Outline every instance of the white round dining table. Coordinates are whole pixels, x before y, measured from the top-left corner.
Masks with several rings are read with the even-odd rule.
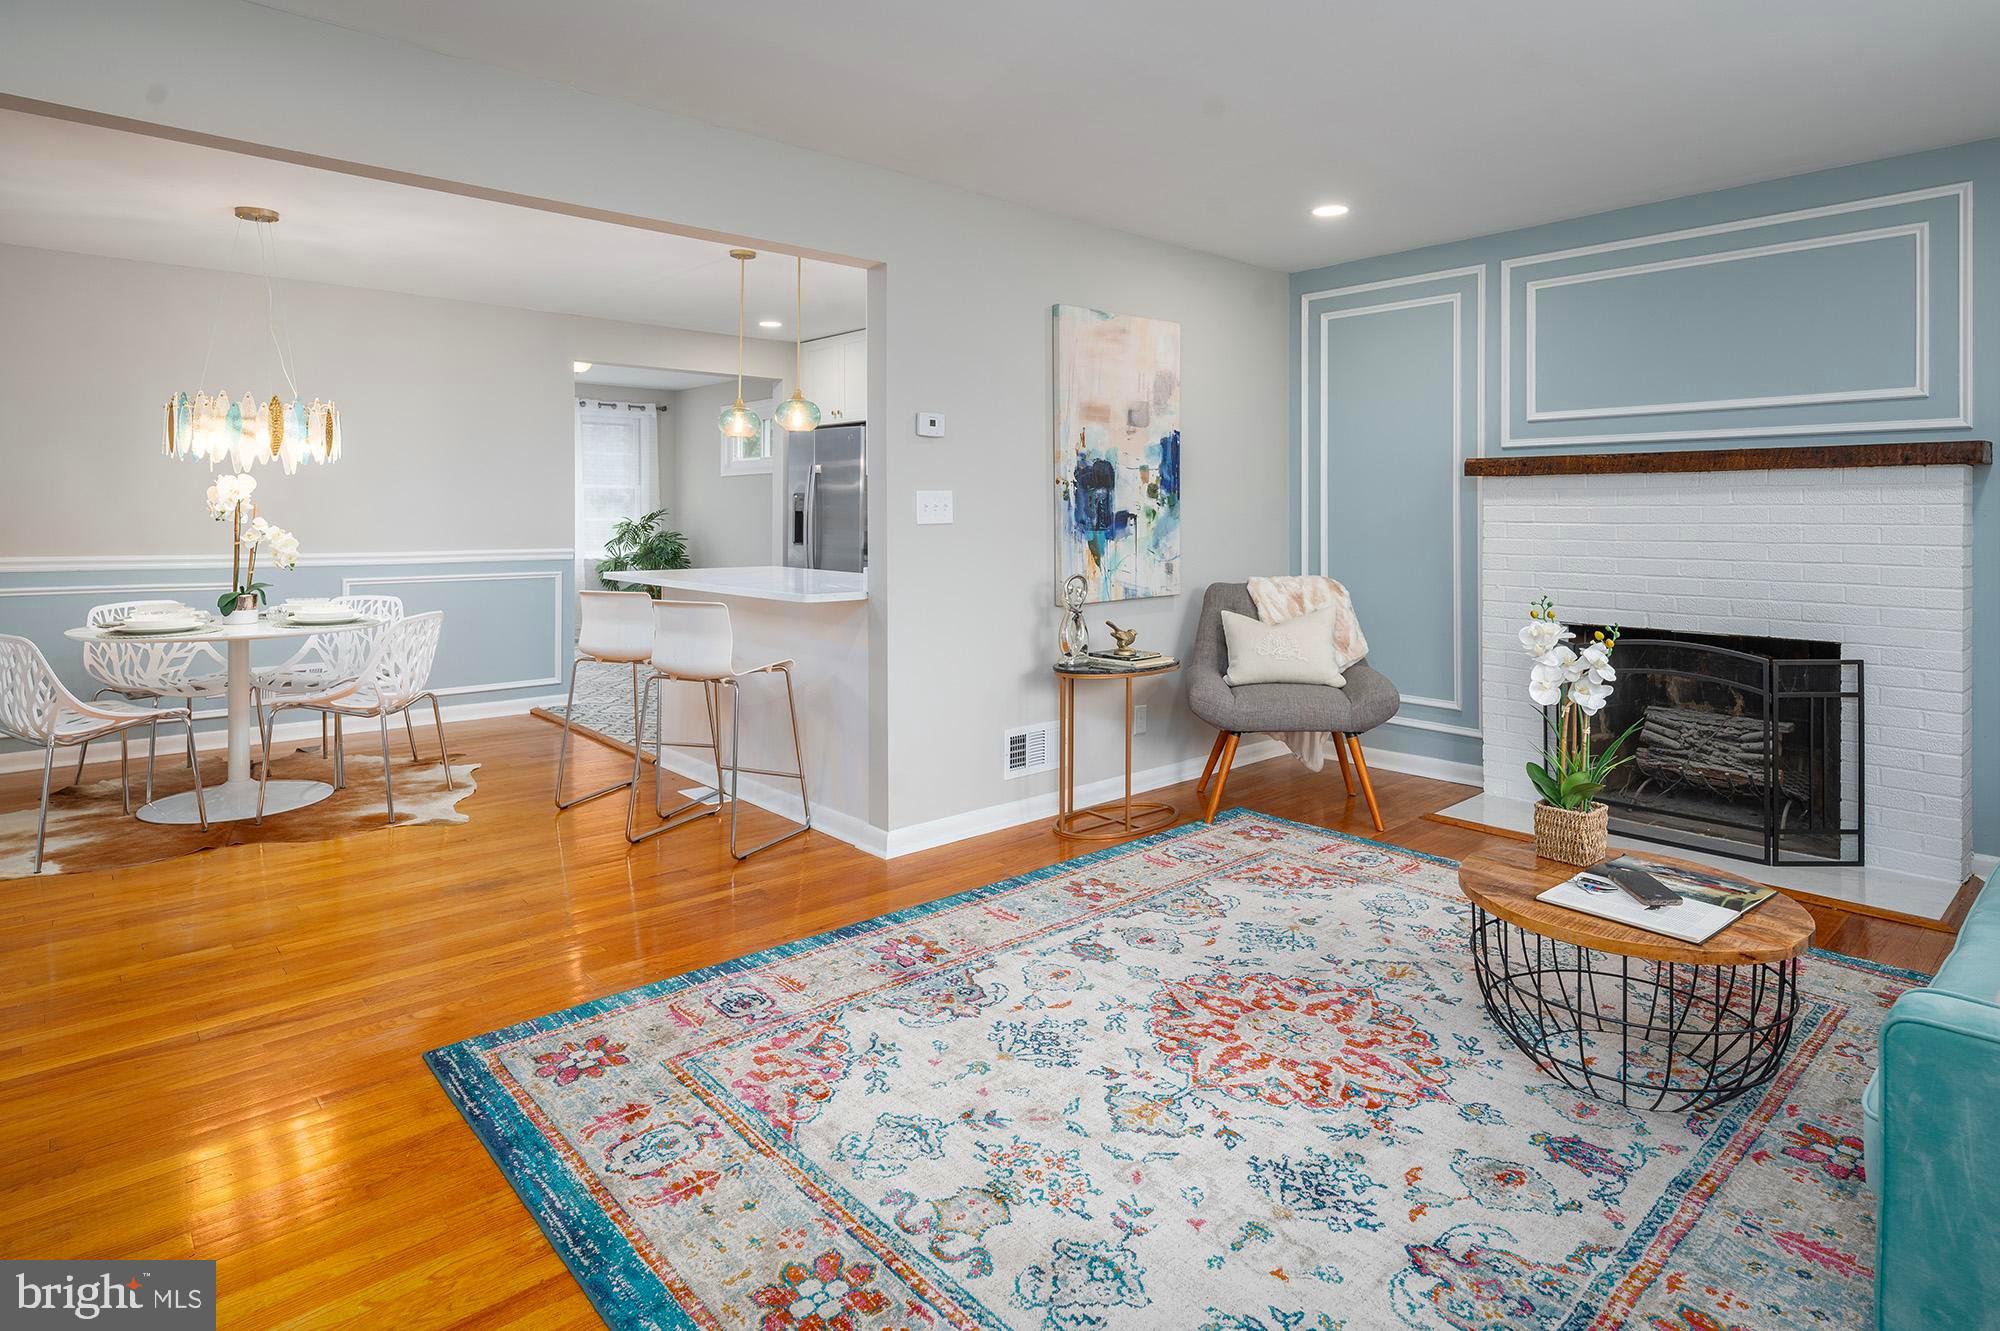
[[[333,624],[294,624],[260,615],[256,622],[231,623],[219,618],[188,632],[140,635],[84,626],[64,631],[66,637],[80,641],[153,641],[206,642],[227,645],[227,777],[224,784],[204,790],[208,822],[249,820],[258,815],[260,782],[251,774],[251,739],[260,727],[252,701],[251,646],[257,642],[372,629],[384,622],[374,616]],[[323,781],[271,780],[262,806],[267,815],[305,807],[330,797],[334,787]],[[200,819],[193,790],[147,802],[137,812],[138,819],[155,824],[196,825]]]

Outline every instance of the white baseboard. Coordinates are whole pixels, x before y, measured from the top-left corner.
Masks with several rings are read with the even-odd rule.
[[[1060,799],[1054,790],[1020,799],[888,831],[885,858],[893,858],[1038,820],[1054,820]],[[1134,794],[1174,785],[1199,776],[1206,760],[1205,754],[1133,773]],[[1124,790],[1123,774],[1080,785],[1075,792],[1078,807],[1121,798]],[[1266,738],[1240,745],[1234,766],[1239,768],[1289,753],[1279,741]]]
[[[1366,750],[1367,761],[1371,767],[1471,786],[1483,789],[1484,775],[1482,767],[1478,765],[1395,751],[1387,748],[1369,746]]]
[[[536,707],[562,706],[564,699],[560,693],[546,696],[443,705],[442,719],[448,723],[524,714]],[[273,741],[296,742],[310,739],[317,744],[320,732],[320,720],[307,714],[298,714],[299,719],[278,724]],[[40,769],[43,759],[42,750],[35,748],[0,754],[0,774]],[[227,746],[227,730],[218,727],[196,730],[196,749],[202,752],[221,750]],[[116,755],[116,736],[93,742],[90,761],[97,762]],[[163,731],[160,754],[170,763],[181,753],[176,726],[171,745]],[[58,749],[57,769],[60,774],[65,760],[73,766],[75,758],[74,748]],[[428,707],[420,705],[419,723],[428,718]],[[135,757],[143,761],[143,749],[135,751]]]
[[[813,828],[879,858],[886,858],[887,837],[883,830],[863,820],[820,803],[814,807]],[[755,776],[740,777],[739,795],[744,802],[795,822],[803,820],[803,808],[797,783]],[[704,786],[713,782],[715,774],[691,753],[666,750],[659,760],[665,768]]]
[[[820,804],[814,808],[814,828],[878,858],[890,859],[1039,820],[1053,820],[1058,808],[1058,793],[1051,791],[897,829],[885,829]],[[743,801],[797,822],[802,815],[796,784],[745,776],[740,791]],[[1134,795],[1183,782],[1199,775],[1205,762],[1205,754],[1133,773]],[[1122,775],[1079,785],[1075,796],[1080,806],[1121,798],[1124,788]],[[1265,739],[1241,745],[1234,767],[1242,768],[1288,752],[1279,741]],[[691,755],[668,753],[664,760],[669,769],[704,784],[713,776]]]

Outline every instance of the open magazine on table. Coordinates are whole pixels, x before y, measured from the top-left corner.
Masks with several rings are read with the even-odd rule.
[[[1609,864],[1640,869],[1681,897],[1679,904],[1650,910],[1597,868],[1586,869],[1538,895],[1537,899],[1695,944],[1702,943],[1775,894],[1774,889],[1694,868],[1666,864],[1628,853],[1615,857]]]

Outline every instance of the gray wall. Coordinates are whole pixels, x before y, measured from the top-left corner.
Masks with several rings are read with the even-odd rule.
[[[1295,274],[1291,280],[1292,564],[1347,580],[1378,664],[1414,696],[1382,742],[1419,755],[1479,764],[1477,483],[1459,473],[1463,456],[1989,438],[2000,412],[2000,374],[1973,375],[1973,345],[2000,345],[2000,300],[1971,280],[2000,261],[2000,216],[1971,202],[2000,188],[2000,140],[1991,140]],[[1975,849],[2000,852],[2000,616],[1976,615],[1973,636]],[[1990,605],[2000,577],[2000,502],[1986,467],[1973,474],[1977,601]]]
[[[772,479],[771,474],[721,475],[718,417],[734,400],[737,386],[732,382],[681,391],[662,428],[671,428],[673,447],[671,521],[690,536],[693,561],[699,567],[729,567],[778,563],[771,505]],[[762,379],[745,385],[746,399],[771,394],[776,380]]]
[[[336,396],[344,417],[345,454],[338,465],[256,469],[258,500],[270,519],[297,532],[307,552],[455,551],[501,547],[567,550],[573,543],[574,360],[591,356],[708,372],[735,369],[736,343],[730,337],[311,283],[285,283],[285,309],[302,394]],[[231,283],[207,378],[209,389],[270,394],[283,386],[249,279],[172,266],[0,246],[0,387],[11,496],[0,531],[0,556],[181,556],[213,549],[219,539],[202,506],[208,468],[159,455],[160,405],[173,390],[196,387],[216,281]],[[34,501],[48,495],[88,495],[87,522],[69,505]],[[756,353],[775,357],[790,350],[767,342]]]
[[[1003,728],[1055,716],[1049,671],[1053,559],[1050,307],[1061,301],[1181,321],[1184,333],[1185,595],[1121,607],[1151,644],[1187,644],[1203,584],[1284,567],[1290,557],[1280,510],[1287,505],[1285,276],[638,107],[233,0],[187,0],[168,9],[134,0],[21,0],[12,8],[33,38],[0,48],[0,89],[19,96],[392,169],[873,260],[868,318],[871,415],[870,821],[888,830],[985,809],[1053,788],[1053,776],[1007,782],[1000,773]],[[1199,761],[1211,738],[1181,710],[1177,681],[1151,690],[1153,725],[1137,746],[1139,767]],[[1085,779],[1110,775],[1120,758],[1100,701],[1091,702],[1079,755]],[[913,494],[936,487],[957,492],[956,525],[917,527]],[[342,90],[339,106],[295,95],[300,52],[310,52],[317,83]],[[926,409],[947,415],[948,438],[918,441],[912,419]],[[233,77],[223,82],[200,73],[226,48]]]
[[[254,468],[263,515],[300,535],[304,560],[296,571],[261,570],[280,597],[376,591],[401,596],[411,611],[445,610],[449,625],[433,679],[449,705],[507,708],[561,693],[571,657],[575,360],[597,357],[710,372],[735,369],[736,341],[730,337],[310,283],[286,282],[284,296],[302,393],[335,395],[345,416],[346,455],[334,466]],[[217,281],[226,283],[207,386],[236,394],[279,392],[281,381],[252,279],[166,265],[0,246],[0,440],[10,475],[0,506],[0,631],[31,636],[72,686],[88,694],[76,646],[60,636],[97,603],[158,596],[211,605],[228,580],[228,537],[203,510],[210,469],[159,454],[160,405],[171,391],[196,387]],[[751,363],[789,363],[790,346],[753,341]]]

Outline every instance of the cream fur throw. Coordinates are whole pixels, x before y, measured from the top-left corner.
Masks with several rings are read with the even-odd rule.
[[[1369,651],[1346,589],[1338,581],[1320,575],[1284,575],[1273,577],[1254,577],[1247,579],[1247,589],[1262,621],[1273,624],[1330,607],[1334,608],[1333,629],[1335,667],[1342,672],[1365,657]],[[1276,735],[1310,771],[1322,770],[1331,741],[1327,732],[1295,731]]]
[[[1368,647],[1346,590],[1338,581],[1322,576],[1285,576],[1253,577],[1247,580],[1247,589],[1263,622],[1275,624],[1329,607],[1335,608],[1333,634],[1336,667],[1343,671],[1366,656]]]

